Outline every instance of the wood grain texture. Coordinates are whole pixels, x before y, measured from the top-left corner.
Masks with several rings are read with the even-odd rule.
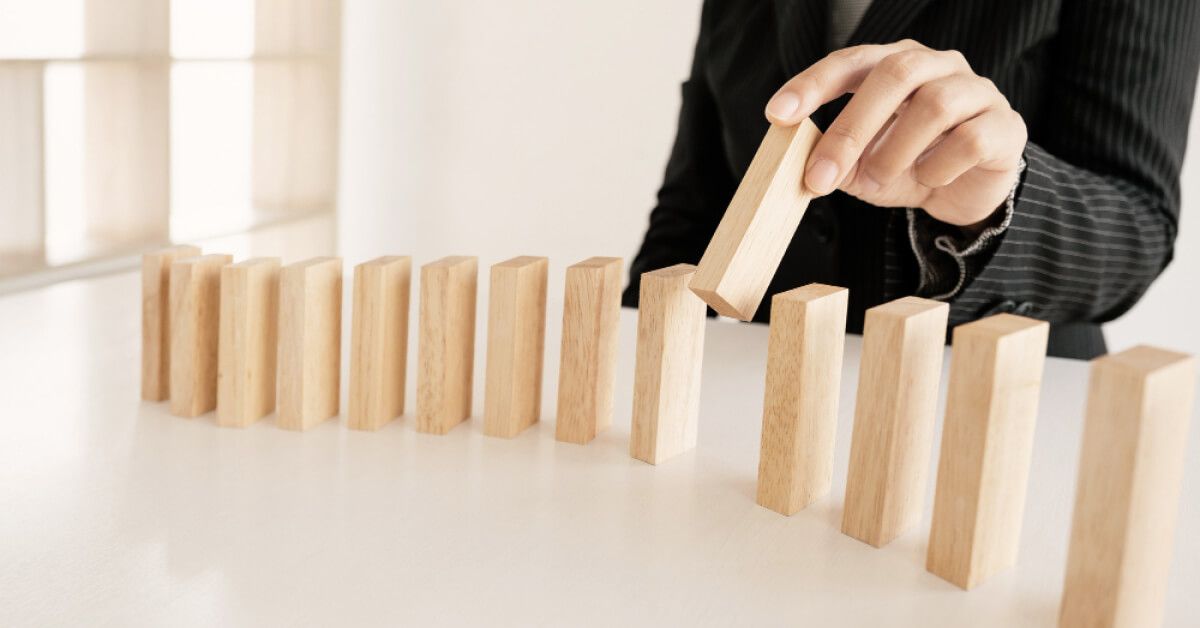
[[[706,312],[705,304],[686,287],[696,271],[696,266],[681,264],[645,273],[641,276],[630,456],[652,464],[657,464],[693,448],[696,444]]]
[[[217,424],[229,427],[245,427],[272,412],[275,407],[280,258],[255,258],[221,268],[221,283],[217,412]]]
[[[704,253],[690,287],[718,313],[743,320],[750,320],[757,310],[812,197],[801,180],[809,154],[822,134],[811,121],[805,120],[792,128],[771,125]]]
[[[914,297],[906,297],[867,310],[864,328],[863,343],[842,526],[843,533],[877,547],[887,544],[920,518],[924,502],[948,312],[948,304]]]
[[[566,269],[555,433],[557,440],[578,444],[587,444],[600,432],[612,424],[614,388],[619,322],[623,259],[614,257],[592,257],[571,266]]]
[[[1047,323],[1009,314],[1001,314],[955,327],[932,522],[927,553],[927,570],[962,588],[969,589],[1016,563],[1049,328]]]
[[[416,429],[424,433],[444,434],[469,417],[472,411],[472,396],[478,259],[473,256],[452,256],[424,265],[421,269],[418,351],[417,414]]]
[[[319,257],[285,266],[281,271],[280,280],[278,379],[277,398],[277,425],[286,429],[305,430],[338,414],[340,402],[341,314],[343,286],[342,262],[341,258]]]
[[[170,335],[169,312],[171,264],[178,259],[198,256],[202,253],[198,246],[180,245],[163,249],[143,256],[142,265],[142,292],[141,381],[141,399],[149,401],[162,401],[169,398]]]
[[[1196,364],[1192,356],[1145,346],[1093,360],[1065,581],[1059,624],[1062,628],[1143,628],[1161,625],[1185,460],[1188,427],[1195,395]]]
[[[370,430],[378,429],[404,412],[405,399],[411,276],[411,258],[407,256],[385,256],[355,266],[354,276],[348,414],[347,424],[351,429]]]
[[[791,515],[828,493],[831,485],[834,441],[836,431],[848,297],[847,289],[821,284],[812,284],[774,295],[769,333],[767,367],[756,502],[760,505],[785,515]]]
[[[176,416],[193,417],[215,410],[217,400],[217,387],[221,268],[233,260],[229,255],[214,254],[178,259],[170,265],[170,365],[169,369],[170,411]]]
[[[485,390],[484,431],[486,435],[507,438],[513,437],[540,420],[544,350],[548,265],[546,257],[521,256],[492,266],[490,275],[488,337]]]

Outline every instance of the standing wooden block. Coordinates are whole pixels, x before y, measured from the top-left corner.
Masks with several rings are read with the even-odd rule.
[[[221,268],[232,261],[231,256],[218,254],[178,259],[170,265],[170,366],[169,370],[170,410],[172,414],[185,417],[194,417],[215,410],[217,399],[217,386]]]
[[[809,154],[822,134],[811,121],[805,120],[798,125],[787,127],[771,125],[702,257],[690,288],[719,313],[743,320],[750,320],[757,310],[812,197],[802,180]]]
[[[820,284],[810,285],[774,295],[772,302],[758,480],[757,503],[785,515],[792,515],[827,493],[831,484],[834,439],[836,431],[848,296],[847,289]]]
[[[473,365],[478,258],[471,256],[451,256],[422,266],[421,273],[418,354],[419,358],[417,412],[417,431],[442,435],[469,417],[472,409]]]
[[[887,544],[919,519],[922,511],[931,450],[938,388],[944,349],[948,307],[945,303],[913,297],[906,297],[869,309],[866,313],[858,390],[842,526],[843,533],[877,547]]]
[[[566,268],[556,424],[556,440],[580,444],[589,443],[599,432],[612,424],[614,386],[619,323],[622,265],[621,257],[592,257]]]
[[[486,368],[484,430],[486,435],[508,438],[513,437],[540,419],[548,261],[545,257],[522,256],[492,266],[490,281],[487,363]]]
[[[927,570],[967,590],[1016,562],[1049,327],[1047,323],[1008,314],[1000,314],[955,328],[931,531],[927,554]]]
[[[1188,355],[1142,346],[1094,360],[1092,366],[1068,561],[1059,622],[1060,627],[1144,628],[1161,625],[1185,458],[1188,425],[1195,393],[1195,360]]]
[[[142,265],[142,343],[141,394],[144,401],[162,401],[169,398],[170,332],[169,319],[170,271],[171,263],[180,258],[200,256],[201,252],[197,246],[181,245],[168,248],[144,255]]]
[[[642,274],[641,280],[630,456],[652,464],[657,464],[694,447],[696,443],[706,312],[705,304],[688,290],[687,286],[697,269],[687,263]]]
[[[217,424],[229,427],[246,427],[274,410],[275,401],[280,260],[276,258],[256,258],[221,268],[220,329],[217,410]]]
[[[319,257],[285,266],[281,271],[280,290],[277,424],[285,429],[304,430],[339,413],[339,402],[341,339],[342,263],[341,258]]]
[[[356,266],[354,274],[349,408],[347,425],[353,429],[376,430],[404,412],[405,399],[411,269],[411,258],[406,256],[386,256]]]

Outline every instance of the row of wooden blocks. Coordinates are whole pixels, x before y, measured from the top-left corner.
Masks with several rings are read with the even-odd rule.
[[[1066,577],[1060,616],[1060,626],[1155,626],[1161,619],[1195,383],[1195,360],[1184,354],[1142,346],[1093,361]],[[1002,313],[955,328],[926,567],[933,573],[967,590],[1016,563],[1048,333],[1047,323]],[[866,316],[841,531],[878,548],[888,543],[920,521],[925,499],[948,310],[944,303],[909,297],[869,309]],[[833,443],[836,432],[847,290],[812,284],[773,297],[757,501],[765,507],[789,516],[830,492]]]
[[[281,267],[278,258],[256,258],[233,264],[229,255],[201,255],[197,247],[182,245],[145,255],[143,265],[142,398],[153,401],[170,400],[171,413],[191,418],[215,410],[219,426],[245,427],[275,411],[278,426],[301,431],[340,413],[342,266],[339,258],[316,258]],[[491,267],[484,423],[488,435],[511,438],[540,419],[540,413],[548,262],[545,257],[518,257]],[[622,261],[618,258],[595,257],[572,266],[567,270],[557,432],[559,440],[584,444],[611,423]],[[421,267],[416,420],[417,430],[442,435],[471,415],[474,361],[477,258],[456,255]],[[391,255],[360,264],[354,270],[348,427],[374,431],[405,411],[411,258]]]

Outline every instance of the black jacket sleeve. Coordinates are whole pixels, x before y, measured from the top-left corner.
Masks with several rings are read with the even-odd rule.
[[[631,265],[629,285],[622,296],[623,305],[633,308],[637,303],[640,274],[678,263],[698,263],[710,238],[725,210],[726,203],[736,189],[737,181],[726,159],[721,136],[722,123],[705,73],[708,6],[702,13],[700,34],[697,43],[690,76],[682,85],[682,102],[675,140],[644,240]]]
[[[1190,0],[1064,0],[1058,36],[1052,43],[1054,61],[1043,115],[1025,151],[1027,167],[1017,193],[1011,221],[979,270],[952,302],[951,322],[961,322],[998,309],[1017,310],[1051,322],[1103,322],[1118,317],[1136,302],[1171,259],[1178,226],[1180,202],[1179,181],[1200,57],[1200,3]]]

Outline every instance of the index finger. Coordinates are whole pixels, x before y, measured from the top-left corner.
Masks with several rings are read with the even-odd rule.
[[[925,48],[914,40],[903,40],[891,44],[854,46],[831,53],[785,83],[769,101],[766,107],[766,116],[774,125],[791,126],[810,116],[821,106],[847,93],[854,92],[874,67],[883,59],[900,51]]]

